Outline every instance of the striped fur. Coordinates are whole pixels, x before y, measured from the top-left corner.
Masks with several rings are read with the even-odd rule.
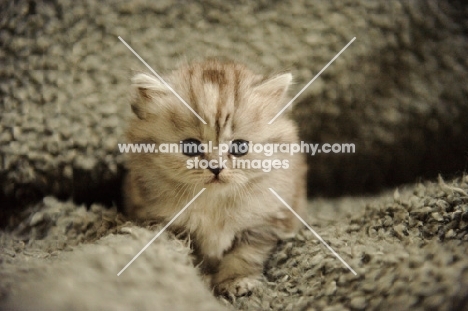
[[[298,220],[267,189],[273,187],[299,214],[305,203],[305,179],[306,169],[302,155],[276,154],[270,157],[263,154],[247,153],[242,160],[288,160],[288,169],[273,169],[269,174],[259,169],[241,169],[231,167],[236,157],[230,154],[224,154],[220,157],[227,162],[228,168],[223,169],[215,181],[215,176],[209,169],[186,169],[186,161],[190,158],[180,153],[172,154],[129,154],[128,161],[129,172],[125,184],[126,210],[130,216],[140,219],[155,219],[167,222],[202,188],[207,189],[173,224],[173,228],[191,235],[201,268],[218,294],[231,295],[242,295],[248,292],[261,276],[263,262],[278,240],[293,235],[298,226]],[[204,143],[211,141],[214,146],[238,139],[259,143],[296,143],[298,139],[296,125],[286,114],[281,115],[271,126],[267,124],[282,108],[287,103],[287,90],[291,80],[290,74],[265,77],[254,73],[242,64],[209,59],[204,61],[185,65],[164,77],[167,82],[206,122],[206,126],[157,78],[144,74],[138,74],[133,80],[135,95],[131,105],[136,117],[130,120],[127,135],[129,142],[177,143],[188,138],[196,139]],[[219,159],[218,151],[201,155],[201,159]]]

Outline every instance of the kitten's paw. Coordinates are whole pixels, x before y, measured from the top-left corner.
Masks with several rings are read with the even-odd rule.
[[[252,277],[242,277],[240,278],[230,279],[222,282],[216,285],[214,289],[217,295],[221,295],[233,301],[235,297],[243,296],[247,295],[247,296],[251,295],[253,288],[257,287],[261,283],[259,280]]]

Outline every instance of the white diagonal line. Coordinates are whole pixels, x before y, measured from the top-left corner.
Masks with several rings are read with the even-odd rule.
[[[322,242],[345,266],[355,275],[357,275],[357,273],[339,256],[322,238],[304,221],[287,203],[271,188],[268,189],[287,207],[304,225],[318,238],[320,242]]]
[[[303,88],[295,97],[291,99],[287,105],[272,119],[268,122],[269,125],[273,123],[293,102],[293,101],[303,93],[323,72],[339,57],[342,52],[347,49],[356,38],[357,37],[354,37],[334,58],[304,87]]]
[[[117,275],[119,276],[148,248],[150,244],[154,242],[174,221],[189,207],[206,188],[202,188],[202,190],[180,211],[175,215],[169,223],[165,225],[151,241],[147,243],[145,247],[136,255],[134,257]]]
[[[159,78],[164,85],[169,89],[170,89],[173,94],[194,113],[197,117],[199,119],[205,124],[207,124],[204,120],[204,119],[199,116],[185,101],[182,97],[178,95],[172,87],[164,81],[162,77],[157,74],[137,53],[119,36],[118,35],[119,40],[140,60],[155,76]]]

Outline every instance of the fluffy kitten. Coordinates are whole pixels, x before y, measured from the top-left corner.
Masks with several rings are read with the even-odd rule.
[[[227,296],[247,294],[257,283],[262,274],[264,262],[278,240],[293,236],[299,224],[296,218],[267,188],[272,188],[294,209],[300,213],[305,204],[305,181],[306,167],[301,154],[276,153],[269,157],[262,153],[249,152],[245,154],[237,152],[223,154],[222,159],[227,161],[227,169],[187,169],[187,161],[195,158],[211,160],[219,158],[218,150],[211,153],[194,154],[174,153],[135,153],[128,155],[128,173],[125,186],[126,210],[130,216],[140,219],[154,219],[168,222],[203,188],[207,188],[171,226],[172,230],[186,231],[190,236],[203,273],[208,276],[216,293]],[[135,116],[130,122],[127,134],[130,143],[151,143],[155,144],[189,142],[196,143],[233,144],[298,143],[297,129],[293,121],[284,113],[271,125],[266,124],[286,105],[286,95],[292,76],[288,73],[266,78],[251,71],[242,64],[211,59],[183,66],[163,78],[208,124],[204,124],[155,76],[144,74],[137,74],[132,81],[135,88],[135,96],[131,104]],[[233,159],[254,160],[287,160],[289,167],[270,170],[233,168]]]

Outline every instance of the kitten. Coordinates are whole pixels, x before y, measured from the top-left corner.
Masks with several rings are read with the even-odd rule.
[[[208,276],[216,294],[232,297],[247,294],[259,281],[262,274],[264,262],[279,240],[293,236],[299,225],[297,218],[268,190],[272,188],[299,214],[305,205],[305,181],[306,167],[302,154],[276,153],[269,157],[262,153],[246,152],[244,148],[233,148],[261,143],[298,143],[297,128],[285,112],[270,125],[266,124],[286,105],[286,95],[292,76],[288,73],[266,78],[251,71],[243,64],[210,59],[201,62],[184,65],[163,79],[208,123],[204,124],[155,76],[139,73],[132,79],[136,94],[131,104],[134,116],[128,127],[127,138],[130,143],[153,143],[157,145],[168,143],[198,144],[212,142],[214,147],[224,143],[232,145],[233,149],[221,156],[227,168],[187,169],[187,160],[202,159],[210,160],[219,158],[218,151],[199,153],[194,152],[162,153],[132,153],[128,159],[128,173],[125,184],[126,210],[131,217],[144,220],[153,219],[168,223],[202,188],[207,188],[177,219],[169,228],[187,232],[190,236],[203,273]],[[286,160],[287,166],[267,172],[259,168],[251,169],[234,167],[233,160]]]

